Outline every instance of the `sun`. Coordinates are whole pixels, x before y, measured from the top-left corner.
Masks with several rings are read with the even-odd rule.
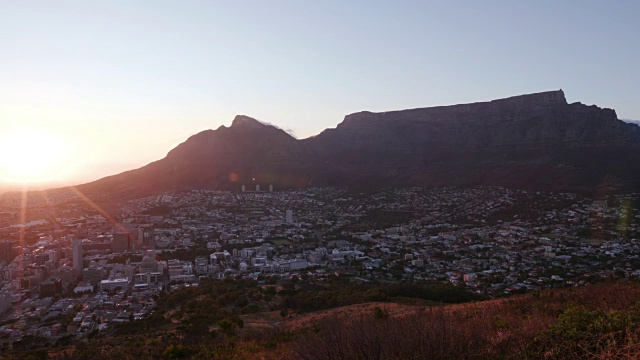
[[[0,180],[8,183],[37,184],[50,182],[59,180],[64,168],[66,158],[68,154],[68,148],[62,138],[51,133],[29,129],[16,129],[0,135]]]

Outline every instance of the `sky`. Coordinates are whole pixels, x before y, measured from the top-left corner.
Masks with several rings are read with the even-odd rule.
[[[563,89],[569,102],[577,101],[615,109],[621,119],[640,119],[640,22],[640,1],[358,1],[241,1],[134,1],[59,1],[0,0],[0,188],[27,182],[32,187],[82,183],[138,167],[164,157],[167,152],[197,132],[230,124],[236,114],[247,115],[280,127],[303,139],[335,126],[349,113],[365,110],[382,111],[483,101],[534,92]],[[26,170],[26,162],[43,170]]]

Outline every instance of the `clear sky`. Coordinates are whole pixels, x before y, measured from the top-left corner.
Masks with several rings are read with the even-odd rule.
[[[49,183],[79,183],[138,167],[160,158],[191,134],[230,123],[236,114],[245,114],[291,131],[298,138],[313,136],[328,127],[335,127],[346,114],[363,110],[380,111],[479,101],[562,88],[570,102],[577,101],[616,109],[620,118],[640,119],[640,2],[634,1],[312,1],[133,1],[59,1],[0,0],[0,185],[12,182]],[[44,169],[33,172],[20,165],[27,161]]]

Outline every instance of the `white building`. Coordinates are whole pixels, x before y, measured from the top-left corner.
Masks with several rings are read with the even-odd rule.
[[[130,281],[126,278],[119,278],[117,279],[112,279],[102,280],[100,283],[100,290],[103,291],[111,291],[116,289],[117,288],[126,289]]]
[[[138,284],[148,284],[148,285],[160,283],[162,280],[162,273],[158,272],[153,272],[151,273],[140,273],[135,275],[135,283]]]

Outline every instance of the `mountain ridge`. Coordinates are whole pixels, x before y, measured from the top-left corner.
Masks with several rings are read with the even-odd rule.
[[[640,166],[640,126],[619,121],[614,110],[580,103],[567,103],[562,89],[475,103],[379,112],[362,111],[347,115],[338,125],[310,138],[296,139],[283,130],[245,115],[236,115],[230,127],[222,126],[215,130],[206,130],[192,136],[169,152],[166,157],[141,168],[78,186],[84,192],[108,192],[126,197],[140,196],[168,191],[197,189],[239,190],[242,184],[252,187],[256,184],[286,188],[316,185],[345,186],[391,186],[498,185],[557,190],[583,190],[600,186],[620,188],[640,188],[640,181],[629,165]]]

